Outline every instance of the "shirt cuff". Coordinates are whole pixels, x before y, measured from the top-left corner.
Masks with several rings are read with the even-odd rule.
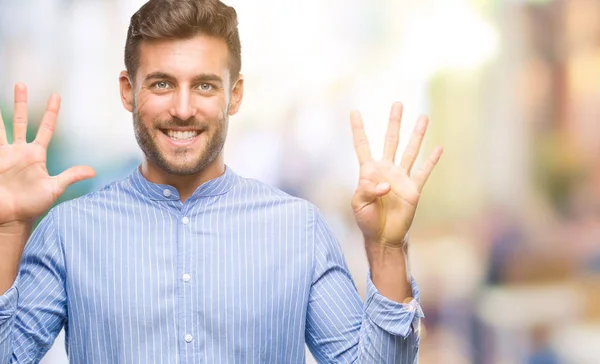
[[[372,281],[370,272],[367,278],[367,291],[365,307],[365,311],[368,318],[376,325],[382,329],[394,335],[406,338],[411,331],[416,332],[419,326],[419,319],[424,317],[420,304],[419,290],[413,277],[411,277],[412,300],[407,303],[399,303],[391,300],[381,295]]]
[[[4,323],[4,322],[12,317],[15,313],[17,308],[18,300],[18,296],[19,294],[17,288],[13,286],[3,295],[0,296],[0,324]]]

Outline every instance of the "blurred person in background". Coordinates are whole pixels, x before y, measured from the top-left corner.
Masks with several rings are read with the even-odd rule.
[[[418,356],[420,310],[417,289],[407,265],[407,237],[423,187],[442,153],[436,147],[421,169],[411,174],[427,127],[427,118],[421,116],[400,162],[396,163],[402,105],[395,103],[392,107],[382,160],[373,160],[360,115],[354,111],[351,116],[354,144],[360,166],[359,184],[351,203],[356,221],[363,234],[370,270],[366,300],[362,304],[337,241],[316,206],[257,181],[241,177],[227,167],[222,156],[229,116],[237,113],[242,101],[241,51],[235,10],[215,0],[151,0],[132,16],[125,49],[125,70],[120,75],[121,102],[132,113],[136,139],[145,156],[143,163],[125,179],[108,185],[103,189],[52,208],[32,233],[33,222],[49,208],[70,184],[95,176],[91,167],[77,166],[51,178],[46,169],[46,151],[55,127],[61,99],[54,94],[50,99],[35,140],[27,144],[27,90],[23,84],[15,85],[14,141],[9,145],[4,130],[0,134],[0,360],[4,362],[39,362],[63,327],[67,333],[67,351],[71,362],[303,362],[305,343],[319,362],[414,363]]]

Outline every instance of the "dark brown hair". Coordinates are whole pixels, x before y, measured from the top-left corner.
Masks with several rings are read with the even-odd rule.
[[[150,0],[141,7],[131,18],[125,48],[125,66],[132,83],[139,66],[139,50],[141,42],[145,40],[174,39],[189,39],[198,35],[205,35],[217,37],[223,39],[227,44],[229,52],[230,72],[232,82],[236,80],[241,70],[241,46],[237,27],[238,23],[237,16],[235,9],[217,0]]]

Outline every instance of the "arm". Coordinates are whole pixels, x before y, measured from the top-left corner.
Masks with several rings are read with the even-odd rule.
[[[0,362],[4,363],[8,363],[11,356],[12,348],[12,336],[14,317],[17,309],[18,297],[18,292],[16,288],[12,287],[17,275],[22,254],[25,244],[29,237],[31,229],[31,224],[11,223],[0,227],[0,334]]]
[[[399,165],[394,164],[398,145],[402,106],[398,103],[392,105],[382,161],[375,161],[372,157],[360,114],[352,112],[351,121],[355,148],[360,165],[359,185],[351,203],[357,223],[363,234],[371,273],[368,283],[368,294],[363,310],[360,306],[354,287],[338,245],[320,217],[316,218],[315,226],[316,262],[315,277],[310,294],[307,324],[307,341],[316,358],[321,362],[415,363],[418,352],[418,319],[423,316],[418,302],[418,292],[408,270],[406,237],[413,220],[422,189],[443,151],[439,147],[434,150],[423,167],[411,177],[411,171],[421,146],[428,122],[427,118],[421,117],[418,121],[408,146]]]
[[[31,234],[32,224],[29,220],[26,222],[15,222],[6,224],[0,227],[0,295],[4,294],[12,286],[17,275],[24,247]]]
[[[81,180],[93,177],[95,172],[89,167],[73,167],[56,176],[50,176],[46,168],[46,151],[54,130],[61,99],[55,94],[49,100],[34,142],[27,143],[26,136],[28,120],[27,115],[27,90],[24,84],[17,84],[15,88],[13,129],[14,133],[13,143],[9,144],[2,118],[0,113],[0,362],[8,363],[14,349],[17,362],[24,361],[31,355],[35,358],[46,350],[62,326],[64,315],[64,272],[61,268],[61,254],[51,221],[47,217],[29,239],[33,221],[47,211],[69,185]]]
[[[348,269],[339,244],[319,213],[315,211],[314,230],[315,256],[315,269],[308,304],[306,338],[307,344],[318,363],[397,363],[406,364],[415,362],[418,355],[419,334],[417,330],[422,313],[419,304],[417,286],[412,282],[412,296],[416,298],[405,304],[395,302],[382,296],[369,278],[366,299],[362,303]]]
[[[54,214],[52,210],[40,223],[33,233],[24,250],[17,279],[13,286],[0,298],[0,363],[19,363],[33,361],[38,362],[49,349],[63,326],[66,319],[66,304],[64,256],[54,221]]]
[[[352,201],[352,206],[357,223],[363,234],[367,256],[372,275],[373,283],[384,296],[393,301],[402,302],[411,298],[407,257],[407,240],[408,232],[413,221],[422,190],[433,169],[441,157],[442,147],[435,148],[421,169],[411,175],[413,166],[419,152],[428,124],[428,119],[424,116],[419,118],[407,147],[399,164],[394,161],[397,150],[402,113],[402,105],[396,102],[392,107],[384,144],[383,158],[377,161],[372,158],[368,141],[360,114],[356,112],[351,113],[351,121],[354,140],[354,145],[360,166],[359,184]]]

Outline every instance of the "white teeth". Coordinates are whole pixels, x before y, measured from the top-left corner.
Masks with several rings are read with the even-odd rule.
[[[177,140],[185,140],[192,139],[198,135],[198,131],[181,131],[167,130],[167,133],[170,138]]]

